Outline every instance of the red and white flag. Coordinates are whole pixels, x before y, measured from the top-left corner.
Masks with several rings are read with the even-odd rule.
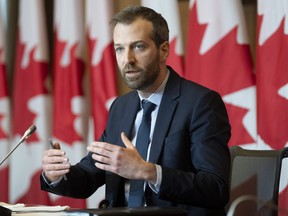
[[[280,149],[288,145],[288,126],[287,122],[288,118],[288,23],[287,19],[288,15],[288,2],[285,0],[276,0],[272,1],[258,0],[257,9],[258,13],[257,24],[256,71],[257,77],[257,116],[259,144],[262,148],[275,149]],[[282,175],[280,185],[280,190],[279,207],[287,209],[288,197],[288,172],[287,174],[288,162],[286,158],[282,168]]]
[[[41,165],[43,152],[47,148],[48,144],[47,140],[50,136],[51,128],[50,118],[51,104],[50,97],[46,86],[48,73],[48,51],[45,16],[44,9],[44,2],[41,0],[20,0],[19,6],[18,34],[14,77],[13,96],[13,143],[14,147],[18,143],[20,138],[23,134],[32,124],[36,125],[37,129],[35,133],[15,150],[11,156],[10,161],[10,177],[9,181],[10,185],[9,189],[10,203],[21,203],[44,204],[48,203],[48,197],[47,193],[40,190],[39,176],[40,176],[42,169]]]
[[[53,135],[56,141],[60,142],[61,148],[65,150],[70,160],[71,164],[77,163],[87,153],[86,148],[86,143],[88,127],[88,121],[87,102],[84,93],[83,85],[85,72],[85,48],[84,15],[84,6],[83,1],[75,0],[62,0],[54,2],[54,31],[55,35],[54,40],[54,78],[53,129]],[[75,208],[86,208],[86,199],[74,199],[50,194],[53,204],[68,205]]]
[[[256,98],[255,79],[253,72],[252,58],[250,53],[242,4],[242,0],[220,0],[216,1],[204,0],[190,0],[189,5],[190,12],[189,19],[189,27],[187,41],[186,63],[185,76],[187,78],[217,91],[221,94],[227,108],[230,121],[232,128],[232,136],[228,146],[239,145],[246,145],[246,147],[255,148],[257,136],[256,127],[256,106],[255,102]]]
[[[167,65],[168,65],[172,66],[182,77],[184,74],[184,53],[183,48],[182,35],[180,19],[179,13],[178,2],[177,0],[142,0],[142,5],[153,9],[157,12],[161,14],[166,20],[168,24],[169,28],[169,32],[170,52],[167,61]]]
[[[8,87],[6,75],[6,62],[5,53],[6,49],[5,44],[6,39],[5,36],[5,26],[3,22],[4,18],[2,13],[0,13],[0,150],[1,148],[0,155],[1,162],[9,152],[9,141],[11,128],[10,127],[10,100],[8,94]],[[9,165],[7,159],[0,167],[0,201],[4,202],[8,202],[8,189],[9,185],[8,181],[8,177]]]
[[[109,23],[113,13],[113,0],[86,0],[86,30],[88,38],[89,65],[91,82],[90,81],[91,89],[91,105],[94,133],[94,140],[100,137],[105,128],[109,109],[111,104],[117,95],[116,75],[117,71],[115,61],[114,51],[112,39],[112,31],[111,26]],[[105,185],[97,190],[93,196],[88,199],[88,207],[94,208],[98,206],[105,196]]]
[[[110,20],[113,14],[113,0],[86,0],[86,29],[88,37],[88,42],[89,62],[91,78],[91,94],[92,114],[94,121],[94,138],[98,139],[105,128],[109,109],[111,104],[117,95],[116,75],[117,71],[115,61],[114,51],[112,39],[112,31],[110,23]]]

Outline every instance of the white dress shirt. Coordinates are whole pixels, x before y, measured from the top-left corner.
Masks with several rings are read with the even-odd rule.
[[[142,120],[143,110],[141,101],[143,100],[147,100],[155,104],[156,108],[152,111],[151,116],[150,140],[152,141],[153,134],[160,104],[161,102],[165,87],[169,77],[170,72],[168,70],[167,74],[159,88],[152,94],[147,98],[144,98],[139,94],[141,110],[137,113],[134,125],[134,128],[132,132],[132,142],[135,147],[135,145],[137,137],[137,133]],[[161,166],[156,164],[157,180],[156,184],[155,185],[148,183],[149,187],[156,193],[159,191],[162,180],[162,170]],[[125,185],[125,196],[128,201],[129,195],[129,191],[130,185],[128,180]],[[151,145],[151,141],[148,146],[147,155],[146,161],[150,161],[149,160]],[[145,190],[146,184],[145,182],[143,190],[144,188]]]

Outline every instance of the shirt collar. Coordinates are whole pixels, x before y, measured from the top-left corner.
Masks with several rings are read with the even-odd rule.
[[[167,69],[167,73],[163,81],[157,90],[153,93],[147,98],[143,98],[138,92],[138,95],[140,99],[141,109],[142,107],[142,105],[141,101],[143,100],[147,100],[157,105],[158,106],[159,106],[165,89],[170,73],[169,69]]]

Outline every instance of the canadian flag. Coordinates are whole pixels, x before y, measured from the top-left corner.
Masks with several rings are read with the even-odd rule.
[[[259,145],[263,148],[274,149],[280,149],[288,145],[288,126],[287,122],[288,118],[288,34],[288,23],[287,19],[288,13],[288,2],[285,0],[276,0],[272,1],[258,0],[257,36],[256,58],[257,90],[257,110],[258,136]],[[288,167],[288,162],[286,158],[283,165],[280,186],[280,190],[279,207],[287,209],[288,197],[288,175],[287,171]]]
[[[231,126],[232,126],[232,136],[228,146],[239,145],[246,145],[247,148],[255,148],[257,136],[256,127],[256,99],[255,78],[253,72],[252,58],[250,53],[242,4],[242,0],[220,0],[216,1],[204,0],[190,0],[189,5],[190,12],[189,17],[189,26],[187,42],[186,62],[185,77],[217,91],[221,94],[227,108]]]
[[[91,93],[92,113],[94,121],[95,140],[99,138],[105,128],[110,106],[117,94],[116,75],[117,71],[115,61],[114,51],[112,39],[112,31],[111,26],[109,23],[113,13],[113,0],[86,0],[86,27],[88,38],[89,61],[91,78]]]
[[[83,85],[85,72],[85,48],[84,13],[84,6],[83,1],[75,0],[62,0],[54,2],[54,30],[55,34],[54,41],[54,78],[53,129],[53,135],[56,141],[60,143],[62,149],[65,150],[71,164],[77,163],[86,153],[86,143],[88,127],[88,121],[87,102],[84,93]],[[68,205],[75,208],[86,208],[86,199],[76,199],[49,194],[53,204]]]
[[[4,18],[2,13],[0,13],[0,150],[1,148],[0,155],[1,162],[5,157],[9,150],[9,140],[11,128],[10,125],[10,100],[8,94],[8,88],[6,75],[6,71],[5,44],[6,39],[5,36],[5,29],[3,21]],[[4,202],[8,202],[8,177],[9,165],[7,159],[0,167],[0,201]]]
[[[142,5],[153,9],[162,15],[166,20],[168,24],[169,28],[169,34],[170,40],[169,38],[170,46],[170,52],[167,60],[167,64],[173,67],[179,74],[183,76],[184,74],[184,57],[181,26],[179,13],[178,2],[177,0],[142,0]]]
[[[116,75],[117,71],[115,61],[114,51],[112,39],[112,31],[111,26],[109,23],[113,13],[113,0],[86,0],[86,30],[88,38],[88,45],[91,86],[91,105],[94,133],[94,140],[100,137],[105,128],[110,106],[117,94]],[[105,185],[104,187],[99,188],[95,194],[88,199],[88,207],[94,208],[98,206],[100,202],[104,199],[105,193]]]
[[[32,124],[36,125],[37,129],[33,135],[13,152],[10,159],[10,170],[9,189],[10,203],[21,203],[44,204],[48,203],[48,194],[40,190],[39,176],[42,170],[41,164],[43,152],[48,146],[48,139],[51,133],[51,125],[50,121],[51,111],[51,99],[46,88],[48,73],[48,55],[46,35],[44,5],[42,0],[20,0],[19,6],[18,35],[14,77],[13,112],[13,145],[16,145],[23,134]]]

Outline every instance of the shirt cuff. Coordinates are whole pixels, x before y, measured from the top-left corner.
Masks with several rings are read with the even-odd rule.
[[[148,183],[149,187],[151,188],[154,193],[158,194],[158,192],[159,192],[162,181],[162,167],[159,165],[155,164],[156,168],[156,172],[157,178],[156,183],[155,185],[151,183]]]
[[[46,184],[50,186],[51,188],[56,186],[62,179],[64,177],[59,178],[57,181],[51,182],[47,179],[44,173],[44,171],[42,171],[42,176]]]

